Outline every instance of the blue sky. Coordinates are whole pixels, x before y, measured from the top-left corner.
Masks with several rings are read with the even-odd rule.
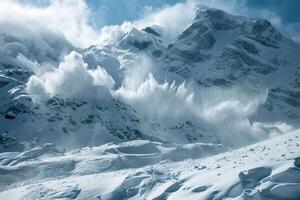
[[[104,11],[104,15],[105,19],[104,21],[108,24],[117,25],[115,24],[120,24],[126,20],[128,21],[132,21],[137,19],[143,16],[145,11],[147,10],[147,8],[153,9],[157,9],[167,5],[173,5],[180,2],[184,2],[184,0],[87,0],[87,3],[95,12],[100,11],[98,12]]]
[[[248,6],[254,8],[260,8],[258,9],[266,8],[273,11],[281,17],[284,23],[299,23],[300,21],[300,11],[299,13],[300,5],[300,1],[298,0],[248,0],[247,3]]]

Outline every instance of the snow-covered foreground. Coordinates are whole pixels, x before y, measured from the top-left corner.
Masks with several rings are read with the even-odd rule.
[[[6,152],[0,154],[0,199],[116,199],[257,199],[300,199],[300,129],[256,144],[233,150],[226,150],[222,145],[206,144],[169,145],[141,140],[118,144],[111,143],[97,147],[87,147],[77,151],[68,151],[51,144],[46,144],[21,153]]]

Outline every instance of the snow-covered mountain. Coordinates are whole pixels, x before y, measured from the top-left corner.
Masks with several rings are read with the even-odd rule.
[[[102,38],[102,42],[85,49],[74,47],[62,34],[48,30],[43,31],[9,23],[6,28],[0,29],[0,153],[0,198],[5,199],[13,195],[15,199],[154,199],[299,199],[299,158],[293,167],[290,160],[299,155],[299,137],[300,105],[300,44],[286,38],[267,20],[232,15],[221,10],[200,6],[189,26],[174,40],[170,41],[163,27],[155,25],[140,29],[130,23],[107,30],[110,37]],[[263,140],[265,142],[247,146]],[[270,151],[279,151],[276,155]]]

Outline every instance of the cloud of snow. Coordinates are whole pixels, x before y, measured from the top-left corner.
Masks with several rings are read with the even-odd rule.
[[[194,90],[191,84],[162,81],[157,80],[158,74],[150,58],[140,54],[136,59],[130,62],[121,62],[125,71],[124,78],[119,88],[114,88],[115,82],[109,74],[104,69],[99,66],[94,70],[90,70],[80,54],[75,52],[71,52],[58,67],[47,72],[32,76],[27,83],[27,92],[35,97],[49,97],[55,95],[59,95],[66,98],[75,98],[100,102],[104,100],[111,100],[111,97],[116,98],[132,106],[141,115],[155,121],[163,121],[180,122],[188,120],[192,120],[200,126],[213,133],[218,134],[220,139],[224,142],[230,143],[229,138],[236,138],[241,140],[239,142],[255,140],[264,136],[259,126],[253,126],[249,118],[265,100],[267,95],[266,91],[252,91],[233,88],[221,89],[217,88],[201,89]],[[30,62],[23,58],[25,62]]]
[[[133,83],[131,86],[126,84],[116,91],[115,95],[131,105],[142,114],[143,114],[152,119],[165,120],[169,120],[181,118],[183,116],[188,115],[188,107],[193,101],[193,93],[188,91],[184,83],[178,86],[175,85],[175,81],[173,84],[169,84],[168,82],[160,83],[155,79],[151,72],[146,79],[137,87],[135,88]],[[132,82],[133,80],[129,81]]]
[[[265,133],[260,129],[254,126],[250,120],[250,117],[257,111],[258,107],[265,102],[268,94],[266,90],[262,89],[258,90],[254,90],[243,88],[210,88],[206,89],[202,89],[196,93],[193,107],[190,108],[198,118],[203,120],[206,127],[212,132],[217,133],[221,141],[230,144],[244,144],[245,141],[254,142],[266,137]],[[233,137],[236,141],[231,141]]]
[[[166,81],[160,82],[156,79],[155,69],[151,60],[144,56],[140,56],[133,65],[127,66],[128,70],[126,72],[124,81],[122,86],[113,93],[114,97],[119,99],[126,103],[130,104],[139,113],[153,120],[179,122],[191,120],[199,124],[203,128],[218,135],[222,142],[231,143],[230,138],[236,138],[235,142],[240,143],[247,141],[256,141],[266,136],[257,126],[253,126],[249,119],[256,111],[260,105],[264,103],[267,97],[267,90],[254,91],[249,89],[227,88],[228,89],[212,88],[204,89],[198,88],[195,91],[190,84],[174,82],[170,83]]]
[[[28,16],[26,13],[23,13],[23,8],[18,5],[11,2],[6,4],[7,1],[0,1],[0,49],[4,52],[10,57],[20,59],[21,62],[24,62],[24,57],[33,62],[43,63],[50,62],[56,62],[64,53],[68,51],[72,46],[57,29],[54,29],[42,23],[38,21],[33,17]],[[19,55],[23,55],[23,57],[19,57]]]
[[[112,44],[116,42],[125,34],[130,32],[134,27],[133,23],[129,22],[124,22],[124,23],[120,25],[106,26],[102,27],[99,33],[98,44],[105,46],[105,45]]]
[[[49,30],[60,32],[64,34],[66,38],[70,41],[76,46],[84,47],[88,47],[96,41],[98,37],[98,32],[93,29],[89,22],[89,18],[91,14],[89,9],[84,0],[52,0],[49,5],[43,6],[35,6],[27,4],[19,3],[16,1],[1,0],[0,3],[0,22],[4,22],[7,24],[15,24],[25,26],[31,29],[37,29],[37,28],[42,30],[46,28]],[[1,23],[1,27],[5,27]]]
[[[138,55],[134,61],[128,64],[125,62],[123,68],[126,69],[122,86],[112,93],[114,96],[131,105],[140,113],[152,119],[160,120],[167,119],[165,120],[179,119],[186,115],[187,115],[188,110],[187,106],[193,101],[193,92],[188,90],[185,83],[178,85],[174,82],[170,83],[166,81],[161,83],[157,80],[156,75],[157,74],[151,59],[145,55]]]
[[[273,123],[269,123],[255,122],[253,123],[253,127],[257,128],[255,129],[263,130],[269,134],[271,138],[273,136],[278,136],[282,134],[287,133],[293,130],[294,128],[294,127],[290,125],[285,122],[281,122],[280,121]]]
[[[30,71],[34,72],[35,74],[39,74],[44,73],[44,69],[42,69],[41,64],[40,65],[37,61],[33,61],[29,59],[25,56],[22,54],[18,54],[17,57],[18,61],[19,61],[25,66],[30,69]]]
[[[195,14],[196,8],[196,1],[194,0],[187,0],[186,2],[182,3],[178,3],[174,5],[170,6],[165,6],[162,8],[158,9],[154,9],[147,12],[145,16],[141,19],[134,22],[135,25],[140,28],[143,28],[147,26],[156,25],[160,26],[164,28],[166,32],[165,35],[167,38],[174,39],[190,24]]]
[[[253,126],[249,118],[266,99],[267,95],[267,91],[253,91],[233,88],[221,89],[217,88],[201,89],[194,90],[190,84],[163,81],[159,81],[152,60],[145,56],[140,55],[130,63],[123,62],[125,71],[124,78],[122,84],[119,88],[114,88],[115,82],[109,74],[104,69],[99,66],[94,70],[90,70],[80,54],[72,51],[57,68],[39,75],[33,75],[29,80],[27,84],[27,92],[35,97],[49,97],[55,95],[59,95],[66,98],[74,98],[94,101],[99,102],[116,98],[131,106],[141,115],[149,119],[160,122],[163,121],[169,121],[173,123],[191,120],[208,131],[217,134],[221,141],[231,145],[231,138],[236,138],[235,142],[242,144],[246,141],[254,142],[266,136],[261,129],[261,126]]]
[[[93,100],[106,100],[110,95],[109,89],[113,87],[114,83],[113,79],[107,73],[104,69],[99,66],[94,70],[89,70],[87,64],[83,60],[82,56],[76,52],[72,52],[66,56],[64,60],[58,67],[50,72],[46,72],[39,76],[35,75],[31,76],[27,84],[27,92],[35,96],[46,96],[59,95],[66,98],[73,98]]]

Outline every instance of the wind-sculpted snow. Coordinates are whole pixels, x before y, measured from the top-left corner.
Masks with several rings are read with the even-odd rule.
[[[98,147],[86,147],[80,150],[64,150],[52,144],[48,144],[27,150],[21,153],[15,152],[0,153],[1,199],[55,199],[59,198],[70,199],[180,199],[184,198],[193,199],[252,199],[256,200],[285,199],[295,200],[300,198],[300,179],[299,157],[300,153],[299,142],[300,132],[298,130],[263,142],[226,152],[222,145],[207,144],[169,145],[141,140],[118,144],[109,143]]]
[[[86,147],[78,151],[66,150],[60,148],[53,144],[47,144],[35,147],[20,153],[4,153],[0,155],[1,171],[2,178],[1,187],[10,185],[19,182],[29,182],[41,179],[51,179],[72,176],[77,176],[121,170],[122,169],[129,169],[138,168],[158,163],[164,160],[174,161],[178,162],[187,159],[192,159],[209,156],[226,150],[222,145],[197,143],[192,145],[169,145],[153,142],[141,140],[136,140],[125,143],[117,144],[110,143],[97,147]],[[12,180],[10,176],[14,177]]]

